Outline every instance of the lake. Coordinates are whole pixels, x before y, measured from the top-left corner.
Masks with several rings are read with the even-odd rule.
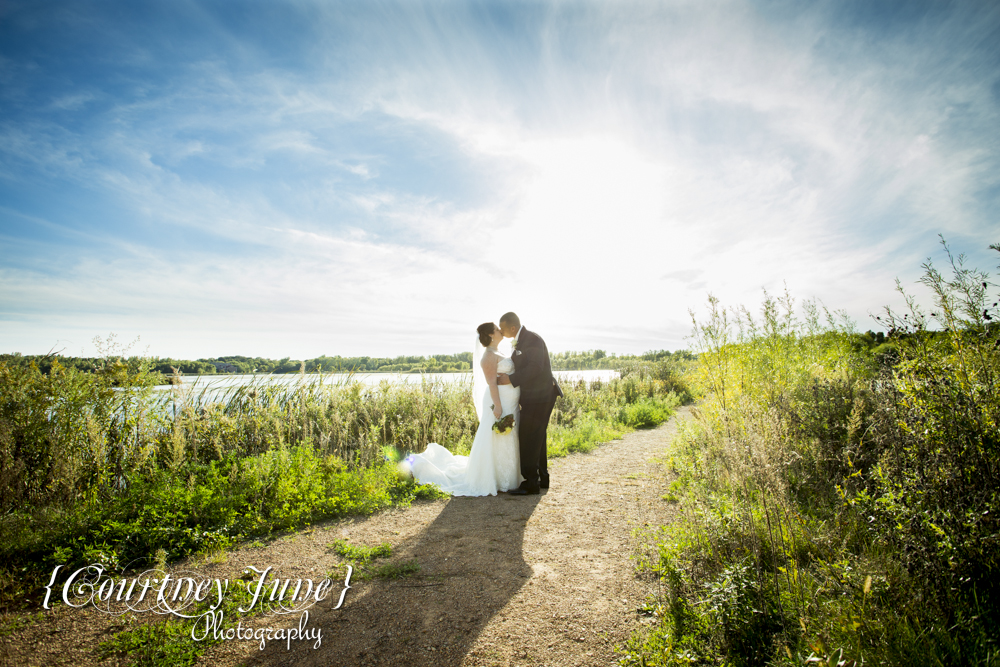
[[[181,377],[182,385],[215,391],[257,383],[292,386],[303,379],[308,383],[319,381],[321,377],[324,385],[336,385],[352,381],[368,386],[377,386],[384,381],[393,384],[419,384],[424,381],[438,383],[450,383],[471,382],[471,373],[350,373],[308,374],[292,373],[290,374],[262,375],[245,374],[225,375],[186,375]],[[582,379],[589,383],[596,380],[607,381],[619,376],[618,370],[576,370],[574,371],[555,371],[554,374],[560,382],[575,382]],[[170,389],[170,385],[163,385],[155,388],[161,391]]]

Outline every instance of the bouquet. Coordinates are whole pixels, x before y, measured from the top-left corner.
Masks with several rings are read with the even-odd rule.
[[[506,434],[514,427],[514,416],[512,413],[495,420],[492,429],[499,434]]]

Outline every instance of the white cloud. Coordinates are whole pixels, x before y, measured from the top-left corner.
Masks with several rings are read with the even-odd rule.
[[[341,163],[342,167],[349,172],[366,179],[371,178],[373,175],[367,165],[363,164],[347,164]]]
[[[141,99],[124,100],[90,130],[76,135],[58,125],[6,123],[0,142],[9,181],[32,171],[59,175],[97,191],[147,224],[211,238],[219,252],[170,257],[125,243],[122,257],[87,256],[56,275],[4,268],[4,311],[22,318],[14,331],[57,330],[71,321],[34,314],[26,304],[45,303],[67,310],[79,302],[74,321],[103,331],[109,321],[152,332],[192,355],[241,351],[228,345],[266,345],[268,354],[448,352],[466,347],[473,326],[513,308],[557,350],[601,347],[620,352],[684,346],[688,307],[700,307],[709,289],[731,304],[757,304],[762,287],[820,299],[863,320],[866,312],[889,300],[895,275],[912,281],[938,230],[975,239],[994,229],[996,205],[982,194],[997,185],[997,105],[986,78],[968,70],[952,45],[965,24],[886,35],[880,43],[832,25],[823,7],[776,21],[748,3],[557,6],[535,7],[526,35],[484,30],[465,5],[406,6],[398,13],[319,6],[337,36],[347,22],[357,29],[350,39],[316,42],[309,55],[319,65],[286,71],[266,66],[247,74],[217,58],[190,64],[184,77]],[[52,98],[67,108],[88,108],[88,92]]]

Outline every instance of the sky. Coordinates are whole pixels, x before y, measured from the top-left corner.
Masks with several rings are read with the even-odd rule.
[[[94,337],[137,342],[131,351],[180,358],[449,354],[472,349],[476,326],[512,310],[555,351],[602,349],[620,354],[690,347],[691,313],[703,319],[709,293],[726,305],[758,309],[765,289],[845,311],[863,332],[885,305],[899,305],[895,280],[927,301],[918,280],[927,257],[943,266],[939,234],[972,265],[996,273],[1000,257],[987,247],[1000,239],[1000,4],[993,2],[853,1],[476,2],[42,1],[0,0],[0,352],[94,354]]]

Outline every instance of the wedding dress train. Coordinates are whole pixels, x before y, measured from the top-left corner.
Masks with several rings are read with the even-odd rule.
[[[455,455],[437,443],[429,443],[424,453],[409,455],[403,463],[419,483],[433,483],[454,496],[475,496],[496,495],[498,491],[508,491],[517,487],[521,482],[517,426],[520,389],[511,385],[498,385],[503,415],[515,414],[515,426],[505,434],[496,433],[492,428],[495,421],[492,407],[493,403],[488,386],[480,394],[478,403],[480,422],[469,456]],[[496,368],[499,373],[513,373],[514,367],[511,359],[503,357]],[[474,384],[478,393],[485,383],[480,376]],[[484,374],[476,363],[473,373]]]

